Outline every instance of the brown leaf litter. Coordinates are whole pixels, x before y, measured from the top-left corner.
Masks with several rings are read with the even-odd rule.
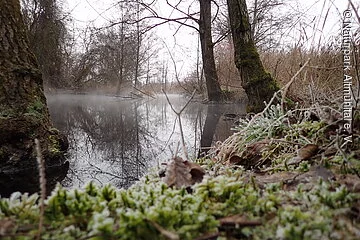
[[[177,188],[185,187],[189,187],[197,183],[201,182],[205,174],[205,170],[201,166],[197,164],[181,158],[182,157],[175,156],[170,163],[166,164],[167,165],[165,173],[163,180],[170,188],[174,186]]]

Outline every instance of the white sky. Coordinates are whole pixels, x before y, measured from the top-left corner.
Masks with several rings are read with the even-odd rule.
[[[299,10],[299,17],[308,19],[310,23],[312,19],[317,18],[306,29],[310,37],[309,44],[313,43],[317,44],[320,38],[329,40],[329,36],[338,34],[341,28],[340,21],[342,12],[348,7],[348,0],[310,0],[306,1],[286,0],[293,10]],[[173,36],[177,27],[173,26],[163,25],[153,30],[156,35],[165,42],[167,46],[171,49],[173,55],[177,60],[177,69],[181,69],[180,76],[184,78],[189,70],[193,70],[196,62],[196,51],[198,38],[193,29],[182,27],[176,36],[176,42]],[[116,12],[114,6],[117,0],[65,0],[69,9],[72,13],[74,20],[75,28],[85,28],[91,22],[97,26],[101,26],[108,23],[112,20],[116,20]],[[169,56],[165,47],[160,47],[159,55],[160,59],[165,61],[169,60]],[[160,12],[168,15],[171,11],[164,0],[159,0],[160,2],[164,1],[159,8]],[[296,38],[300,35],[298,29],[295,28],[287,33]],[[353,0],[354,4],[359,6],[360,0]],[[326,17],[326,13],[329,9],[329,15]],[[171,61],[169,61],[169,66],[172,67]],[[246,1],[251,3],[251,0]],[[327,22],[324,22],[325,17]],[[316,30],[314,34],[314,29]]]

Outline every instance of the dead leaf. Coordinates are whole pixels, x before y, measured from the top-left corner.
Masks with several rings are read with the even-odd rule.
[[[229,164],[234,165],[241,165],[241,161],[244,159],[242,158],[237,155],[232,155],[229,159]]]
[[[306,145],[298,150],[297,156],[303,160],[307,160],[316,155],[319,149],[317,145],[313,144],[306,144]]]
[[[187,187],[188,187],[194,184],[202,181],[203,177],[205,174],[205,170],[200,166],[197,164],[189,161],[185,161],[181,158],[179,157],[175,157],[167,166],[165,174],[165,176],[162,180],[170,187],[171,187],[175,186],[176,188]]]
[[[319,149],[317,145],[313,144],[306,144],[306,145],[298,150],[297,154],[298,155],[287,162],[288,165],[294,165],[299,163],[303,161],[304,160],[308,160],[315,155],[316,155]]]
[[[203,179],[204,174],[205,176],[205,170],[199,165],[195,163],[188,161],[184,161],[184,164],[189,168],[190,172],[193,182],[193,184],[201,182]]]
[[[13,230],[15,226],[15,224],[12,219],[7,218],[5,218],[0,220],[0,236],[4,236],[8,234],[12,233]]]
[[[251,168],[258,167],[264,163],[260,162],[262,155],[263,150],[267,147],[270,142],[269,140],[262,140],[248,145],[242,155],[240,157],[238,154],[234,154],[229,157],[228,162],[230,164],[234,164],[241,165],[245,167],[245,169],[249,169]]]

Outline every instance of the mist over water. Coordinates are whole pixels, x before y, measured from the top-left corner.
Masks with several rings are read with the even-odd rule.
[[[148,172],[150,168],[158,166],[163,162],[170,160],[179,145],[178,155],[184,157],[180,142],[181,138],[177,117],[166,100],[165,96],[158,95],[155,99],[127,99],[109,96],[64,94],[47,95],[48,106],[53,123],[58,129],[67,135],[70,144],[69,155],[70,169],[62,185],[66,187],[81,187],[90,180],[102,185],[110,183],[117,187],[128,187]],[[221,112],[213,110],[219,108],[196,102],[191,102],[182,113],[181,117],[187,150],[192,159],[196,158],[199,150],[201,137],[208,138],[210,133],[212,139],[206,139],[211,142],[224,139],[231,134],[230,130],[234,121],[225,121],[211,122],[210,114],[219,120]],[[186,104],[187,99],[180,95],[168,95],[174,108],[178,111]],[[212,130],[206,130],[207,134],[203,133],[205,123],[219,126],[212,126]],[[237,112],[245,112],[245,106],[235,106]]]

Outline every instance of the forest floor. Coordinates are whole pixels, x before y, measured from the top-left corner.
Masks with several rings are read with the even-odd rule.
[[[66,190],[59,185],[42,205],[38,194],[31,195],[15,193],[9,198],[0,198],[0,239],[184,239],[360,239],[360,137],[359,116],[356,112],[353,122],[354,127],[352,133],[339,131],[344,122],[340,112],[330,107],[316,106],[286,110],[280,105],[269,105],[263,112],[249,118],[241,119],[235,133],[223,142],[214,147],[206,157],[189,162],[175,157],[160,175],[155,171],[147,175],[140,181],[128,189],[117,189],[111,186],[98,187],[91,182],[82,189]]]

